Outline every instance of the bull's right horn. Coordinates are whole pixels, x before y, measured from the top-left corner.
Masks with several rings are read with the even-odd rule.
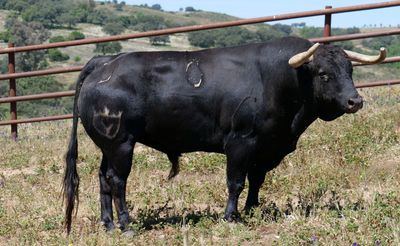
[[[347,50],[344,50],[346,54],[351,61],[354,61],[363,64],[376,64],[382,62],[386,57],[386,49],[383,47],[381,47],[380,50],[380,54],[375,56],[371,56],[362,54],[355,52]]]
[[[320,44],[318,43],[316,43],[306,51],[304,52],[299,53],[290,58],[288,63],[289,63],[290,66],[294,68],[297,68],[304,64],[305,62],[310,61],[312,60],[312,56]]]

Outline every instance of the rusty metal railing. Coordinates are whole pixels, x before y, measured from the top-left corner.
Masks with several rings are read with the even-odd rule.
[[[17,102],[24,101],[73,96],[75,91],[56,92],[22,96],[16,96],[16,79],[21,78],[63,73],[76,72],[81,70],[82,66],[49,69],[45,70],[15,73],[15,53],[22,52],[28,52],[38,50],[98,43],[164,35],[204,30],[244,25],[283,20],[324,15],[325,17],[323,37],[310,39],[311,41],[325,43],[384,36],[400,34],[400,29],[396,29],[392,30],[334,36],[331,36],[331,24],[332,14],[392,7],[400,6],[400,1],[391,1],[379,3],[367,4],[335,8],[326,5],[325,9],[293,13],[283,14],[257,18],[244,19],[226,22],[215,23],[204,25],[199,25],[180,27],[129,34],[97,38],[89,38],[80,40],[16,47],[10,44],[8,48],[0,49],[0,54],[8,54],[9,61],[8,74],[4,74],[0,75],[0,80],[9,80],[10,85],[9,96],[5,98],[0,98],[0,103],[10,103],[10,120],[0,122],[0,126],[11,125],[11,134],[13,139],[17,138],[17,124],[36,122],[48,121],[72,118],[72,114],[24,119],[17,119]],[[390,81],[382,81],[359,84],[355,86],[359,88],[389,85],[400,84],[400,80],[394,80]],[[400,57],[389,57],[383,63],[400,62]]]

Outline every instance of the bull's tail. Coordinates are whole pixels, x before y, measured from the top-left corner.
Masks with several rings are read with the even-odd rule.
[[[66,164],[63,183],[63,195],[66,208],[65,215],[65,224],[68,235],[71,231],[72,215],[75,205],[75,199],[77,202],[77,207],[79,202],[78,197],[79,177],[77,171],[76,162],[78,154],[78,144],[77,137],[78,117],[79,119],[78,110],[78,100],[80,92],[81,87],[85,78],[95,68],[92,66],[85,66],[78,79],[76,85],[76,90],[74,99],[73,114],[73,125],[70,137],[70,140],[67,153],[66,154]]]

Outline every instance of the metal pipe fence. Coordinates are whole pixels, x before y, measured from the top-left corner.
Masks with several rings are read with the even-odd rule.
[[[325,16],[324,21],[324,26],[323,37],[310,39],[310,41],[315,42],[327,43],[392,35],[400,35],[400,29],[343,35],[331,36],[331,23],[333,14],[384,8],[400,6],[400,1],[389,1],[380,3],[366,4],[335,8],[326,5],[325,9],[292,13],[269,16],[257,18],[244,19],[232,21],[215,23],[204,25],[187,26],[129,34],[97,38],[89,38],[80,40],[16,47],[10,43],[8,48],[0,49],[0,54],[8,54],[9,65],[8,66],[8,74],[4,74],[0,75],[0,80],[9,80],[10,87],[9,92],[9,96],[5,98],[0,98],[0,103],[10,103],[10,120],[4,121],[0,121],[0,126],[11,125],[11,135],[13,139],[17,139],[17,128],[18,124],[66,119],[72,118],[72,114],[22,119],[17,119],[17,102],[35,100],[73,96],[76,91],[69,91],[37,94],[33,95],[17,96],[16,87],[16,79],[30,77],[64,73],[77,72],[81,70],[84,66],[75,66],[17,73],[15,71],[15,53],[63,47],[74,46],[132,39],[164,35],[197,31],[260,23],[299,18],[317,16]],[[379,86],[400,84],[400,80],[393,80],[391,81],[381,81],[359,84],[355,86],[358,88],[372,87]],[[383,63],[400,62],[400,57],[388,57]],[[363,64],[357,64],[358,67]]]

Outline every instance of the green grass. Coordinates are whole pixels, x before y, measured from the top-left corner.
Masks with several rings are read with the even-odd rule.
[[[73,232],[68,239],[63,228],[63,208],[60,197],[61,182],[64,165],[63,158],[67,143],[71,121],[20,125],[20,141],[14,142],[5,137],[0,138],[1,151],[0,158],[0,244],[13,245],[64,245],[70,243],[74,245],[181,245],[185,242],[191,245],[310,245],[350,245],[355,242],[361,245],[400,245],[400,194],[398,188],[400,184],[400,103],[400,87],[386,88],[364,89],[361,93],[367,102],[365,108],[355,115],[348,115],[330,123],[319,121],[315,122],[301,138],[296,152],[291,154],[275,169],[268,174],[260,194],[261,206],[253,211],[252,216],[244,216],[244,222],[236,224],[226,223],[222,219],[227,196],[225,180],[225,156],[216,154],[195,153],[183,155],[180,174],[172,181],[166,180],[170,166],[165,155],[143,146],[137,146],[134,166],[128,181],[127,198],[129,208],[133,221],[130,226],[137,234],[131,238],[124,237],[118,230],[107,234],[99,224],[99,187],[97,174],[101,155],[80,127],[79,136],[79,157],[78,166],[81,179],[79,212],[73,223]],[[9,127],[1,127],[0,136],[7,136]],[[246,188],[240,199],[240,208],[244,207]]]

